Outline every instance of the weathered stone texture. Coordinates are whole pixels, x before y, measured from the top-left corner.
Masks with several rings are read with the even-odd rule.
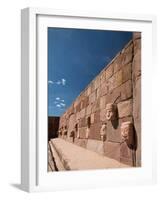
[[[91,125],[90,130],[90,132],[89,139],[93,139],[100,140],[100,133],[101,123],[99,122],[100,123],[95,123]]]
[[[96,99],[96,95],[95,90],[94,92],[90,94],[89,99],[89,104],[92,104]]]
[[[96,100],[92,105],[92,113],[94,113],[98,111],[99,111],[100,107],[100,98]]]
[[[104,83],[100,86],[100,92],[99,96],[103,96],[107,94],[107,85],[108,84]]]
[[[122,123],[129,121],[134,123],[134,128],[136,132],[137,139],[138,145],[136,151],[136,165],[139,166],[141,165],[141,33],[134,33],[133,39],[123,49],[96,77],[78,97],[69,109],[60,118],[60,127],[67,125],[70,131],[75,128],[74,127],[76,123],[78,124],[80,136],[80,139],[75,139],[74,143],[85,148],[88,148],[99,153],[104,152],[104,155],[129,165],[133,165],[132,158],[132,154],[131,150],[126,143],[122,143],[121,132],[120,128]],[[112,104],[115,103],[116,107],[116,119],[111,121],[107,121],[107,107],[106,109],[107,104]],[[100,132],[103,122],[107,123],[106,124],[106,137],[105,141],[101,141],[101,137]],[[86,138],[86,134],[87,126],[89,127],[89,139]],[[70,115],[73,115],[72,120]],[[92,141],[91,144],[88,140]],[[99,148],[96,148],[98,144]]]
[[[129,64],[125,65],[122,69],[122,83],[123,83],[131,79],[132,79],[132,66],[130,62]]]
[[[141,32],[134,32],[133,34],[133,38],[134,40],[139,39],[141,39]]]
[[[128,116],[132,115],[132,100],[131,99],[129,100],[118,103],[118,114],[119,118],[127,117]]]
[[[118,143],[106,141],[104,144],[104,155],[114,159],[120,161],[120,143]]]
[[[107,112],[105,108],[103,109],[101,109],[100,114],[100,121],[105,122],[106,120],[106,112]]]
[[[100,112],[98,111],[94,113],[94,123],[96,123],[100,122]]]
[[[107,68],[105,72],[106,74],[106,80],[107,80],[112,76],[114,72],[114,68],[113,63],[111,66]]]
[[[112,124],[110,120],[107,124],[107,136],[106,140],[112,142],[119,142],[117,143],[121,142],[120,125],[119,121],[113,123],[115,124]]]
[[[80,136],[81,139],[85,139],[86,137],[86,129],[88,128],[84,127],[80,127],[82,128],[79,128],[79,132]]]
[[[106,74],[104,70],[102,73],[101,71],[100,78],[100,83],[101,85],[105,83],[106,79]]]
[[[120,149],[120,161],[125,164],[130,165],[132,166],[133,164],[132,150],[129,148],[128,147],[126,143],[122,143]]]
[[[94,139],[89,139],[87,142],[86,148],[95,152],[102,154],[104,154],[103,143],[102,141],[92,140]]]
[[[90,115],[92,111],[92,106],[93,105],[89,104],[86,109],[86,115]]]
[[[134,127],[137,140],[136,153],[136,166],[141,166],[141,33],[134,33],[133,37],[134,47],[134,57],[132,65],[133,66],[133,70],[132,74],[133,78],[133,111]]]
[[[100,98],[100,109],[104,109],[106,106],[107,96],[104,96]]]
[[[137,80],[141,75],[141,56],[140,55],[141,51],[138,51],[135,55],[133,61],[133,78],[134,84]]]
[[[113,65],[113,69],[114,73],[115,73],[121,69],[122,68],[122,64],[123,54],[119,53],[119,54],[114,61],[112,65]]]
[[[86,108],[85,108],[81,110],[80,113],[80,118],[84,118],[85,116],[85,114]]]

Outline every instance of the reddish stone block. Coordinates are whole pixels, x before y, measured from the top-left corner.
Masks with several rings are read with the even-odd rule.
[[[86,109],[85,108],[81,110],[80,113],[80,118],[84,118],[85,116]]]
[[[96,123],[100,122],[100,111],[98,111],[94,113],[94,123]]]
[[[80,118],[80,112],[77,112],[76,115],[76,120],[77,122]]]
[[[114,67],[114,73],[118,72],[122,67],[122,64],[123,54],[121,53],[120,52],[116,58],[113,63]]]
[[[102,73],[101,71],[100,78],[100,85],[104,84],[106,81],[106,74],[105,69]]]
[[[123,78],[122,75],[122,70],[120,70],[114,74],[114,77],[113,88],[116,88],[121,85],[123,80],[121,79]]]
[[[91,91],[91,86],[89,85],[87,89],[87,96],[89,96],[90,95],[92,90]]]
[[[101,123],[93,123],[95,124],[91,125],[90,130],[89,139],[93,139],[100,140],[100,135]]]
[[[87,106],[86,111],[86,115],[90,115],[92,111],[92,105],[91,104]]]
[[[99,75],[95,78],[94,83],[94,89],[96,90],[100,85],[100,76]]]
[[[119,118],[127,117],[128,116],[132,115],[132,100],[131,99],[129,100],[118,103],[117,108],[118,106],[118,114]]]
[[[129,53],[125,53],[123,54],[122,65],[123,66],[127,64],[132,61],[133,56],[132,52],[127,52]]]
[[[121,100],[125,100],[131,97],[132,97],[132,80],[129,80],[127,81],[123,84],[121,86]]]
[[[105,122],[106,122],[107,118],[106,120],[106,111],[107,113],[106,109],[107,108],[100,110],[100,121]]]
[[[132,166],[133,165],[132,150],[128,147],[126,143],[125,142],[121,144],[120,151],[120,162],[121,162],[128,165]]]
[[[95,123],[94,122],[94,113],[92,113],[91,116],[91,124]]]
[[[88,128],[84,127],[80,127],[82,128],[79,128],[79,134],[81,139],[84,138],[85,140],[86,136],[86,129]]]
[[[123,83],[127,81],[127,80],[131,80],[132,78],[132,64],[130,63],[126,65],[122,68],[122,81]]]
[[[128,122],[126,121],[133,122],[132,116],[128,117],[125,117],[121,119],[120,120],[120,124],[122,124],[124,122]]]
[[[84,97],[84,98],[81,103],[81,109],[86,108],[89,104],[89,97]]]
[[[133,41],[134,45],[134,55],[136,55],[138,51],[141,51],[141,39],[138,39]]]
[[[141,38],[141,32],[133,32],[133,38],[134,40],[137,39]]]
[[[113,93],[112,92],[114,88],[114,79],[115,81],[114,76],[111,76],[113,77],[109,78],[107,85],[108,85],[109,93]]]
[[[81,120],[80,118],[79,125],[80,129],[81,127],[85,127],[87,125],[86,120],[86,118],[82,118]]]
[[[105,141],[104,144],[104,155],[113,159],[120,161],[120,143],[112,142]]]
[[[106,80],[107,80],[112,76],[114,72],[114,68],[113,64],[110,64],[106,70],[105,72],[106,74]]]
[[[107,84],[105,83],[101,85],[100,88],[100,96],[103,96],[107,94]]]
[[[117,142],[117,143],[122,141],[121,135],[120,124],[120,120],[118,121],[113,122],[109,121],[107,122],[106,129],[107,135],[106,140],[110,142]]]
[[[79,112],[81,109],[81,102],[77,104],[79,105],[76,106],[76,112]]]
[[[89,104],[92,104],[96,99],[96,95],[95,90],[94,92],[90,94],[89,99]]]
[[[101,87],[98,87],[96,90],[96,99],[100,98],[101,94],[100,96],[101,92]]]
[[[96,100],[92,105],[92,113],[94,113],[100,110],[100,98]]]
[[[123,53],[121,54],[133,53],[133,41],[132,40],[128,43],[127,44],[121,52]]]
[[[133,79],[135,84],[136,80],[140,78],[141,74],[141,51],[142,50],[138,51],[135,55],[133,59],[133,65],[132,63],[133,69]]]
[[[100,109],[104,109],[106,105],[107,97],[106,95],[100,98]]]

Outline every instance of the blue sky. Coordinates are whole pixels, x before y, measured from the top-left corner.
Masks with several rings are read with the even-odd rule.
[[[117,53],[121,50],[132,37],[132,33],[130,32],[111,31],[95,30],[74,29],[60,28],[48,28],[48,116],[58,116],[62,115],[80,93],[103,68],[110,62]]]

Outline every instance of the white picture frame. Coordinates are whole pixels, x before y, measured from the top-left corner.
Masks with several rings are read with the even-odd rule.
[[[156,120],[151,116],[152,110],[151,105],[152,105],[150,96],[147,89],[152,87],[149,81],[149,77],[151,76],[151,66],[155,67],[155,52],[156,44],[155,37],[156,21],[155,16],[148,15],[139,15],[96,12],[92,13],[88,12],[66,11],[40,8],[26,8],[22,10],[21,23],[21,45],[22,49],[21,60],[21,64],[22,68],[21,73],[21,143],[21,187],[23,190],[31,192],[36,191],[49,191],[67,189],[97,187],[105,187],[113,185],[119,185],[126,184],[130,185],[155,183],[156,179],[156,172],[155,139],[155,132],[151,136],[152,127]],[[47,107],[42,105],[47,105],[47,97],[43,97],[43,93],[38,88],[46,92],[47,89],[45,84],[46,80],[45,76],[47,72],[46,66],[47,52],[44,47],[46,44],[47,39],[41,39],[46,37],[44,30],[49,26],[53,25],[63,27],[78,27],[107,29],[106,25],[108,20],[111,29],[116,30],[122,30],[141,31],[143,34],[143,46],[142,50],[143,68],[144,79],[143,77],[142,102],[143,106],[142,115],[146,117],[142,118],[143,132],[142,141],[143,139],[143,165],[141,168],[131,169],[122,169],[86,171],[61,172],[50,174],[44,171],[43,164],[47,165],[46,155],[47,153],[47,133],[40,131],[41,130],[46,130],[47,121],[42,119],[43,115],[40,113],[47,113]],[[44,121],[44,124],[40,125],[39,120]],[[39,60],[39,56],[43,54],[42,59]],[[41,78],[42,82],[39,81]],[[46,142],[45,145],[44,138]]]

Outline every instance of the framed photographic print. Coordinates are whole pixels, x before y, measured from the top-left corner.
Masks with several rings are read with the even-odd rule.
[[[21,95],[22,109],[22,138],[21,142],[22,150],[21,184],[23,189],[27,191],[40,191],[96,187],[105,187],[111,185],[154,183],[156,178],[154,144],[155,134],[153,130],[154,119],[152,117],[151,96],[149,92],[152,88],[151,79],[155,53],[155,17],[104,13],[92,13],[64,11],[34,8],[27,8],[22,10],[21,28],[22,32],[21,42],[22,46],[22,72],[21,76],[22,82]]]

